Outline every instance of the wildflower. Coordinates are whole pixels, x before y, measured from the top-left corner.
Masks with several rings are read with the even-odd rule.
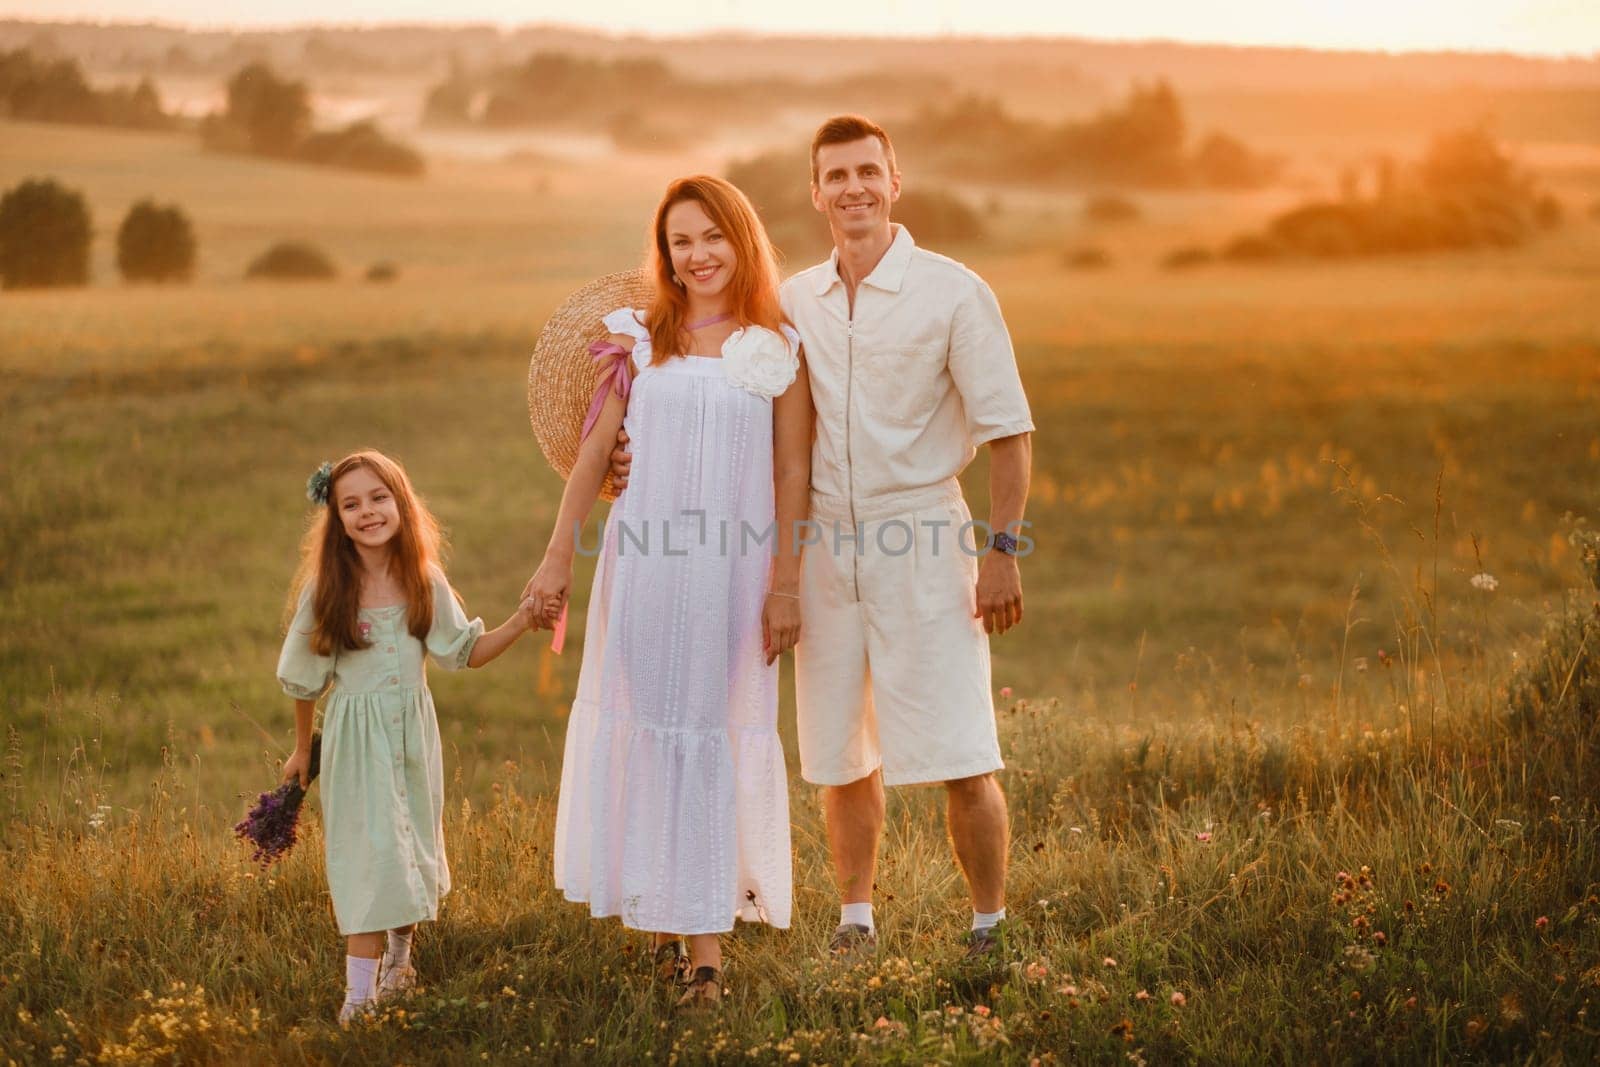
[[[1013,692],[1012,688],[1008,686],[1004,686],[999,690],[999,694],[1002,699],[1010,699]]]
[[[254,846],[253,860],[264,868],[287,853],[297,840],[299,815],[306,794],[296,777],[271,791],[259,794],[257,801],[244,820],[234,826],[236,837]],[[321,738],[319,732],[312,737],[309,777],[313,779],[318,774]]]
[[[1542,932],[1548,928],[1549,924],[1549,920],[1548,916],[1541,915],[1535,920],[1535,924],[1536,929]]]
[[[1144,989],[1140,989],[1135,995],[1135,999],[1141,1002],[1148,1001],[1151,997],[1150,993]]]
[[[1121,1036],[1125,1042],[1132,1042],[1134,1039],[1134,1034],[1132,1021],[1126,1017],[1110,1028],[1110,1034],[1114,1036]]]
[[[1404,1003],[1404,1007],[1408,1010],[1416,1010],[1418,1003],[1417,997],[1414,995],[1409,997]]]
[[[1194,834],[1196,841],[1203,843],[1209,843],[1212,838],[1212,833],[1209,831],[1201,831]]]
[[[1474,588],[1487,593],[1496,590],[1499,581],[1487,572],[1483,572],[1473,576],[1470,580],[1470,583]]]
[[[1025,977],[1032,981],[1041,981],[1049,974],[1047,965],[1041,962],[1036,961],[1027,964],[1024,970]]]
[[[1104,966],[1108,968],[1114,969],[1118,967],[1118,963],[1113,957],[1107,956],[1102,961]]]
[[[1383,649],[1379,649],[1377,655],[1380,665],[1386,668],[1391,667],[1393,661],[1391,656]]]
[[[1180,991],[1174,991],[1170,997],[1170,1002],[1173,1007],[1184,1007],[1186,1004],[1186,996]]]
[[[1074,997],[1078,996],[1080,991],[1076,985],[1069,983],[1061,987],[1058,991],[1062,996]]]
[[[1387,939],[1386,935],[1383,931],[1379,930],[1373,933],[1373,940],[1380,948],[1386,945]]]
[[[985,1018],[991,1016],[991,1009],[984,1005],[979,1004],[972,1009],[974,1014]]]

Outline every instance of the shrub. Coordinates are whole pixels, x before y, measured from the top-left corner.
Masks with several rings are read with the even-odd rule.
[[[365,274],[366,281],[373,283],[388,283],[397,279],[399,272],[398,268],[394,263],[387,261],[380,261],[369,266]]]
[[[1142,217],[1142,211],[1136,203],[1122,196],[1106,194],[1089,197],[1085,202],[1083,213],[1086,220],[1095,223],[1114,223],[1137,220]]]
[[[1375,196],[1361,198],[1359,175],[1352,172],[1345,180],[1345,195],[1338,201],[1313,201],[1276,216],[1267,227],[1266,237],[1244,236],[1230,246],[1229,258],[1259,259],[1266,254],[1291,254],[1324,258],[1477,247],[1507,247],[1519,244],[1537,229],[1559,226],[1563,212],[1558,200],[1538,190],[1482,129],[1469,129],[1436,138],[1420,162],[1405,170],[1386,160],[1379,163]]]
[[[1170,252],[1162,259],[1162,266],[1169,270],[1180,270],[1191,269],[1212,262],[1215,257],[1211,251],[1201,246],[1183,246]]]
[[[1105,269],[1112,265],[1112,260],[1108,252],[1102,248],[1090,246],[1073,250],[1066,254],[1064,258],[1065,265],[1072,269],[1083,270]]]
[[[124,219],[117,234],[117,266],[124,279],[130,281],[183,281],[192,278],[195,263],[196,243],[190,220],[177,205],[163,207],[148,199],[135,203]]]
[[[372,121],[359,121],[339,130],[312,134],[304,139],[295,151],[295,156],[308,162],[357,170],[404,176],[421,176],[425,168],[423,157],[409,146],[386,137]]]
[[[90,214],[83,196],[49,179],[29,179],[9,191],[0,200],[0,285],[7,289],[17,288],[86,285],[89,279]]]
[[[1230,241],[1221,251],[1221,258],[1235,262],[1259,262],[1279,258],[1283,253],[1282,247],[1270,238],[1254,235],[1245,235]]]
[[[337,277],[337,270],[330,258],[315,246],[302,242],[282,242],[271,247],[248,266],[245,277],[283,280],[322,280]]]

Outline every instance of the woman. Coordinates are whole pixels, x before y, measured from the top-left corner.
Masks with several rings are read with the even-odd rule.
[[[773,249],[748,199],[727,181],[701,175],[672,182],[655,212],[649,271],[655,292],[648,309],[619,308],[604,318],[618,359],[624,359],[633,384],[609,394],[579,450],[543,562],[526,588],[546,622],[555,621],[569,596],[576,535],[600,491],[619,426],[625,426],[634,456],[629,484],[607,519],[590,600],[582,665],[565,746],[555,841],[555,881],[568,898],[654,935],[656,971],[663,979],[688,979],[681,1006],[716,1004],[722,993],[720,936],[739,918],[788,927],[792,881],[785,764],[776,730],[778,657],[799,639],[799,527],[807,511],[812,406],[797,334],[783,321]]]

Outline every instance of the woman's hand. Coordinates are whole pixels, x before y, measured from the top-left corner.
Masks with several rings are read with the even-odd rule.
[[[287,783],[297,779],[302,790],[307,789],[310,783],[309,773],[310,763],[310,755],[309,751],[297,747],[285,763],[281,781]]]
[[[777,593],[768,593],[763,612],[763,637],[767,665],[771,665],[783,653],[793,648],[798,642],[801,626],[801,612],[798,598]]]
[[[526,630],[535,631],[541,628],[543,624],[543,616],[540,603],[535,597],[527,596],[522,601],[517,611],[516,616]]]
[[[569,594],[572,581],[573,568],[570,562],[564,564],[547,558],[527,584],[523,592],[524,600],[532,599],[537,603],[532,610],[542,626],[553,626],[559,617]]]

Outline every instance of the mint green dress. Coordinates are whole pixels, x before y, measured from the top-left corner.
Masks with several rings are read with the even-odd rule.
[[[285,694],[310,701],[328,695],[323,708],[320,783],[327,875],[338,927],[342,935],[386,930],[436,918],[440,899],[451,887],[442,830],[443,794],[442,750],[434,703],[425,678],[426,655],[444,669],[463,669],[485,627],[480,618],[468,620],[441,569],[434,572],[434,619],[425,643],[409,634],[404,605],[360,610],[361,626],[371,644],[367,648],[318,657],[309,646],[313,623],[309,589],[303,594],[284,641],[276,673]]]

